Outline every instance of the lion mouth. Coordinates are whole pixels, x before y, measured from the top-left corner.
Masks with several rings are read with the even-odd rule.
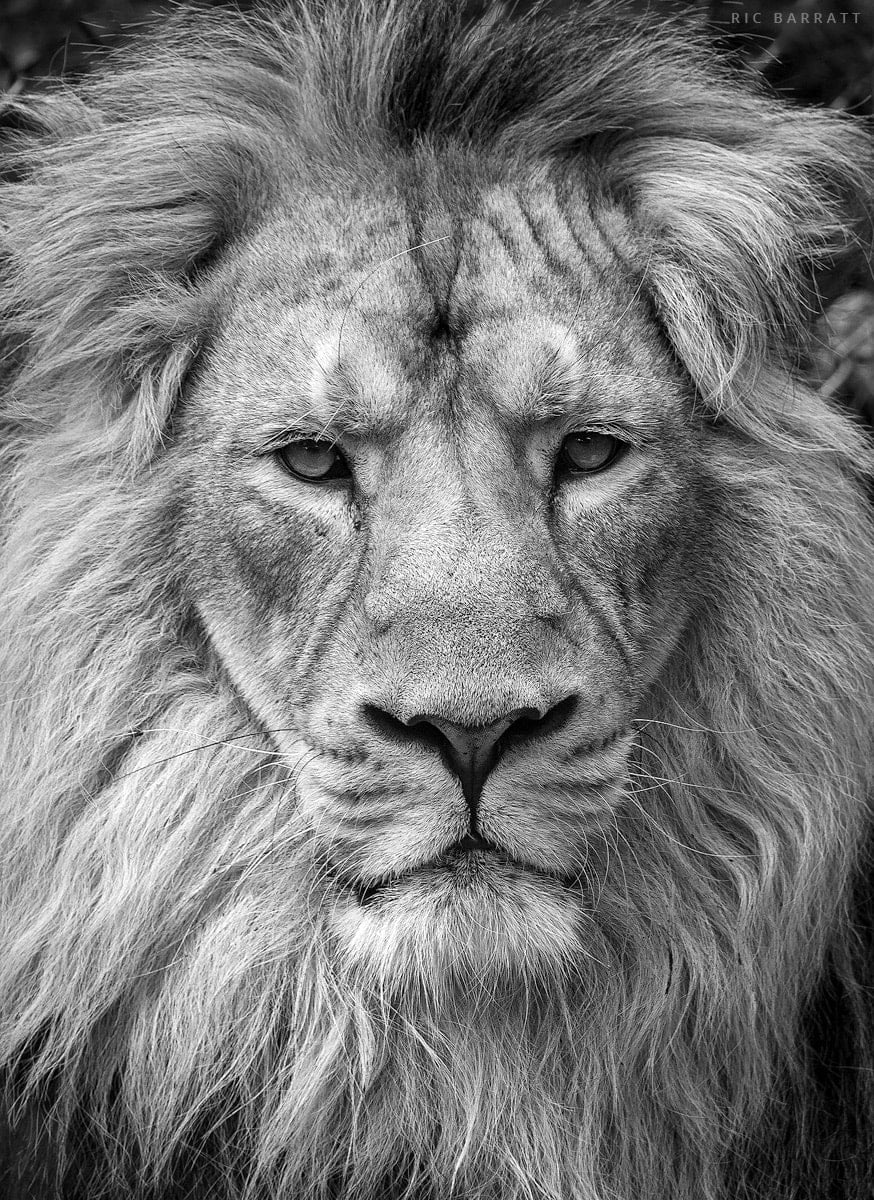
[[[535,875],[566,887],[572,886],[576,881],[569,876],[551,872],[532,863],[515,858],[504,848],[478,834],[469,833],[435,857],[403,871],[389,873],[376,879],[368,880],[346,874],[331,863],[331,874],[341,887],[352,894],[361,907],[372,905],[379,897],[408,880],[431,873],[450,872],[458,878],[475,873],[480,867],[496,866],[528,875]]]

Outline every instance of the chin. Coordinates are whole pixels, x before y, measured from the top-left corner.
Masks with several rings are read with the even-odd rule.
[[[582,885],[571,879],[560,879],[487,850],[465,853],[374,884],[339,887],[331,924],[348,963],[384,987],[417,986],[440,994],[445,987],[478,990],[507,979],[536,980],[570,968],[582,951],[581,932],[585,923]]]

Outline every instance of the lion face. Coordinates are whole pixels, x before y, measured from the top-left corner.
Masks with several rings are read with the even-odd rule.
[[[781,107],[715,70],[706,47],[587,5],[543,26],[489,16],[468,26],[453,3],[327,1],[249,20],[222,11],[173,24],[137,65],[111,64],[85,89],[26,106],[5,145],[0,266],[2,333],[0,679],[10,708],[0,727],[0,1063],[13,1122],[28,1106],[68,1158],[64,1197],[340,1200],[577,1200],[869,1195],[869,1162],[871,1009],[869,861],[874,651],[874,537],[865,490],[871,447],[797,372],[811,279],[857,235],[856,212],[870,210],[869,142],[835,115]]]
[[[346,951],[391,973],[400,964],[438,971],[553,962],[580,949],[588,826],[622,803],[640,700],[684,624],[696,541],[702,537],[695,481],[696,438],[686,389],[635,291],[635,282],[606,238],[557,196],[496,185],[478,189],[462,208],[447,205],[415,232],[402,201],[345,212],[346,236],[337,239],[341,211],[277,222],[242,257],[221,331],[180,422],[181,443],[196,444],[202,466],[190,479],[181,540],[189,555],[197,607],[222,664],[281,754],[317,868],[317,895]]]

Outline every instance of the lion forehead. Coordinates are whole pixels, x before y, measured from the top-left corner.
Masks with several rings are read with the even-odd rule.
[[[336,434],[387,434],[428,414],[444,416],[462,389],[484,399],[496,416],[510,422],[544,420],[583,410],[589,396],[602,406],[612,398],[620,415],[648,423],[671,399],[654,381],[671,374],[659,333],[640,297],[639,279],[624,249],[619,252],[590,216],[582,198],[562,199],[554,190],[501,186],[471,192],[455,211],[435,202],[426,213],[400,198],[357,204],[341,239],[322,210],[303,232],[297,215],[269,226],[240,254],[227,317],[213,353],[211,393],[226,401],[213,409],[231,413],[236,433],[243,427],[305,418],[317,429]]]

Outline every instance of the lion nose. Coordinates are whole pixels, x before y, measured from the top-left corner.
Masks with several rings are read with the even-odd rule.
[[[416,715],[407,720],[406,725],[410,728],[426,727],[420,731],[428,736],[428,730],[433,731],[430,737],[433,743],[434,735],[444,743],[436,742],[448,764],[459,779],[467,802],[472,806],[478,799],[486,779],[500,756],[500,741],[512,728],[535,724],[542,718],[537,709],[525,707],[511,711],[501,718],[483,726],[467,726],[444,720],[429,714]]]
[[[460,724],[430,713],[417,714],[401,720],[385,710],[372,705],[365,706],[365,712],[371,722],[384,731],[439,750],[448,766],[458,778],[469,807],[474,814],[484,783],[507,745],[514,741],[535,739],[556,731],[567,721],[576,705],[576,696],[569,696],[549,708],[522,707],[511,710],[499,718],[483,725],[475,726]]]

